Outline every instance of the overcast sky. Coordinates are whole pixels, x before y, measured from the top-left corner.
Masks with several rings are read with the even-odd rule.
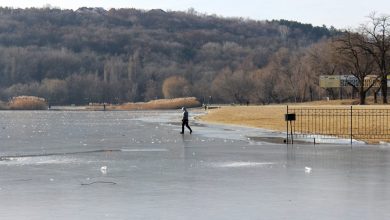
[[[52,6],[63,8],[74,9],[85,6],[88,7],[120,8],[155,9],[157,8],[165,10],[178,10],[183,11],[192,8],[199,12],[220,15],[226,17],[237,17],[250,18],[258,20],[284,19],[298,21],[304,23],[310,23],[318,26],[327,25],[328,27],[333,26],[337,28],[354,28],[367,21],[366,16],[375,11],[379,14],[390,14],[390,5],[389,0],[76,0],[10,0],[0,0],[0,6],[4,7],[7,6],[16,8],[35,7],[42,7],[48,4]]]

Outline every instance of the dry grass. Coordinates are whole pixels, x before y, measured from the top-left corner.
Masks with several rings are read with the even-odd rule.
[[[204,115],[199,119],[209,122],[225,124],[230,124],[247,126],[277,130],[284,131],[285,129],[284,115],[286,112],[286,105],[268,105],[266,106],[229,106],[208,110],[208,114]]]
[[[154,100],[148,102],[126,103],[122,105],[118,106],[108,106],[107,109],[110,110],[145,110],[164,109],[177,109],[183,107],[188,107],[186,108],[194,107],[198,107],[201,105],[199,101],[194,97],[188,97],[186,98],[162,99]]]
[[[293,104],[296,105],[306,105],[315,106],[322,105],[320,106],[327,105],[359,105],[359,100],[357,99],[341,99],[343,100],[337,99],[339,100],[324,100],[309,102]],[[374,103],[374,98],[371,96],[370,96],[366,98],[366,105],[383,105],[381,97],[378,97],[378,103]]]
[[[284,119],[284,115],[286,112],[286,105],[269,105],[265,106],[227,106],[216,109],[208,110],[208,114],[200,117],[200,119],[208,122],[226,124],[230,124],[262,128],[279,131],[286,131],[286,123]],[[340,120],[341,116],[330,116],[323,120],[302,121],[299,125],[303,132],[309,131],[313,134],[333,135],[337,135],[337,132],[345,134],[349,134],[350,130],[350,120]],[[343,100],[341,101],[330,101],[306,103],[306,104],[289,105],[290,113],[294,107],[301,108],[313,108],[325,110],[328,109],[345,109],[348,113],[351,107],[347,105],[355,102],[355,100]],[[377,128],[378,121],[385,120],[385,117],[373,117],[367,116],[363,125],[361,119],[358,126],[357,116],[353,116],[353,134],[360,133],[367,133],[372,135]],[[352,109],[365,109],[370,116],[369,109],[389,109],[389,105],[376,105],[358,106],[354,105]],[[364,136],[360,136],[360,139],[370,143],[374,143],[380,141],[390,141],[387,139],[370,140],[365,138]],[[381,123],[380,128],[383,130],[390,129],[390,123]],[[346,105],[340,105],[341,102]],[[335,130],[335,125],[337,129]]]
[[[11,100],[8,104],[9,109],[14,110],[43,110],[47,109],[47,105],[46,101],[42,98],[37,97],[33,96],[19,96],[11,99]]]

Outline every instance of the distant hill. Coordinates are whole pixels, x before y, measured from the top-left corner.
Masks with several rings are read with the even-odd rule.
[[[218,101],[227,102],[231,100],[218,95],[212,84],[221,72],[253,71],[267,67],[275,54],[283,48],[293,51],[309,46],[338,33],[334,28],[318,27],[293,21],[279,20],[259,21],[236,18],[226,18],[200,14],[194,11],[182,12],[155,10],[148,11],[133,9],[112,9],[108,11],[101,8],[81,8],[76,11],[44,8],[18,9],[0,8],[0,98],[5,99],[19,95],[32,95],[44,97],[53,103],[66,104],[81,104],[91,102],[111,102],[146,101],[168,95],[163,92],[164,81],[171,76],[179,76],[184,79],[184,85],[174,92],[170,92],[168,96],[196,96],[199,100],[212,96]]]

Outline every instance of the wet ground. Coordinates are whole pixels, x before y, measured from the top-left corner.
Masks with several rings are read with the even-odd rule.
[[[261,137],[282,135],[255,129],[189,123],[195,132],[191,134],[180,135],[180,126],[175,120],[180,121],[180,112],[172,111],[124,112],[67,112],[63,111],[37,112],[24,111],[20,112],[2,111],[0,118],[0,219],[181,219],[358,219],[390,219],[390,147],[383,145],[372,146],[366,145],[320,145],[302,144],[291,146],[275,143],[267,143],[267,139]]]

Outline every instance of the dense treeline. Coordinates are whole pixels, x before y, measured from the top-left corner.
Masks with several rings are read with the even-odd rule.
[[[317,70],[318,54],[327,47],[321,47],[324,41],[338,32],[334,28],[318,27],[285,20],[257,21],[239,18],[224,18],[201,14],[193,10],[185,12],[167,12],[160,10],[112,9],[108,11],[98,8],[81,8],[75,11],[45,8],[18,9],[0,8],[0,99],[6,100],[14,96],[23,95],[32,95],[44,97],[54,104],[83,104],[91,102],[107,102],[116,103],[132,101],[147,101],[157,98],[187,96],[195,96],[200,100],[227,102],[247,102],[264,103],[318,99],[324,91],[318,87],[318,74],[326,70]]]

